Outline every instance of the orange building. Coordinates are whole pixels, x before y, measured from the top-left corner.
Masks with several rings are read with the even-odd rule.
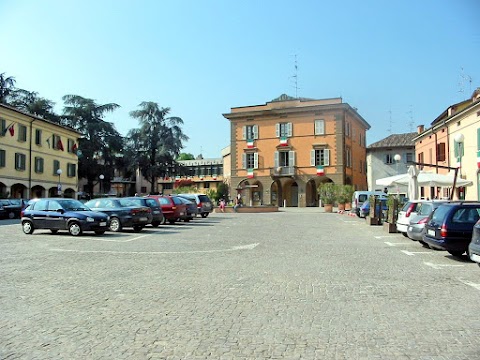
[[[371,127],[352,107],[339,98],[316,100],[283,96],[261,105],[232,108],[231,112],[223,115],[231,123],[231,185],[242,197],[245,205],[257,205],[268,204],[299,207],[318,206],[317,188],[320,183],[329,182],[354,185],[356,189],[363,190],[367,188],[366,167],[366,131]]]

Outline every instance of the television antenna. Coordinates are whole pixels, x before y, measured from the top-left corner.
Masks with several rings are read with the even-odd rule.
[[[460,79],[458,85],[459,85],[459,89],[458,92],[461,93],[462,99],[462,100],[465,99],[465,94],[464,96],[465,89],[465,85],[468,81],[469,87],[469,94],[471,94],[472,90],[472,77],[467,74],[464,73],[464,69],[462,66],[461,70]]]
[[[410,132],[414,132],[414,125],[413,114],[412,105],[410,105],[410,110],[406,113],[408,114],[410,119],[408,123],[408,127],[410,131]]]
[[[391,134],[392,132],[392,113],[391,109],[388,111],[389,115],[389,121],[388,125],[387,132]]]
[[[295,58],[294,63],[294,75],[290,77],[292,79],[293,77],[295,92],[295,98],[299,99],[298,98],[298,89],[299,91],[298,82],[298,69],[297,54],[295,54],[294,57]]]

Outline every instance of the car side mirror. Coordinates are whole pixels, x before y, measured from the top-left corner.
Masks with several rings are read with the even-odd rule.
[[[56,212],[58,212],[62,214],[66,213],[65,212],[65,210],[60,208],[61,209],[57,209]]]

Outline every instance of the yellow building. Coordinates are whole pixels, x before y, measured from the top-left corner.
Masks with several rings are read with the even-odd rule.
[[[36,116],[28,114],[6,105],[0,104],[0,197],[25,198],[31,198],[53,196],[75,197],[77,191],[78,177],[78,163],[77,152],[79,133],[71,129],[51,122]]]
[[[319,202],[317,188],[320,183],[331,182],[338,184],[349,184],[360,190],[367,189],[366,166],[366,131],[371,127],[355,110],[340,98],[313,100],[315,99],[300,99],[283,95],[265,104],[232,108],[230,113],[222,115],[230,121],[231,133],[231,186],[242,196],[244,204],[251,205],[273,204],[298,207],[318,206]]]

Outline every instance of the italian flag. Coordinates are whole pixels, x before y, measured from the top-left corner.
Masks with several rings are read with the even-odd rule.
[[[280,145],[283,146],[287,146],[288,144],[288,142],[287,137],[281,137],[280,140]]]
[[[480,150],[478,151],[477,152],[477,168],[479,168],[480,170]]]
[[[217,180],[217,175],[213,175],[213,180]]]
[[[253,139],[249,139],[248,141],[247,139],[247,148],[254,148],[254,141]]]
[[[248,169],[247,172],[247,177],[250,178],[254,178],[254,174],[253,169]]]
[[[317,175],[319,176],[323,176],[325,174],[324,169],[324,167],[322,166],[317,166]]]

